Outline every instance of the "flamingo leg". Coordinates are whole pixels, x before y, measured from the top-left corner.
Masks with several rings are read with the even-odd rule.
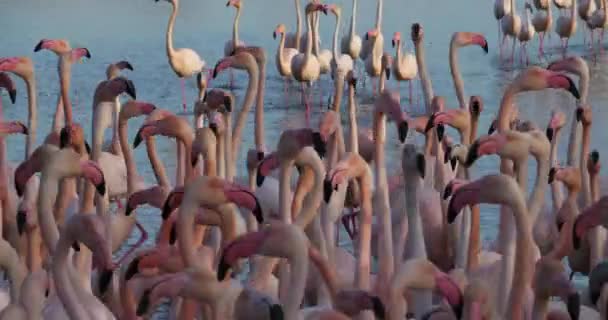
[[[126,251],[118,261],[116,265],[121,265],[124,261],[130,254],[141,246],[148,238],[148,234],[147,232],[140,223],[136,220],[135,225],[139,230],[141,234],[140,239],[134,244],[135,245]]]
[[[185,84],[185,80],[184,78],[180,78],[181,89],[182,95],[182,101],[183,111],[186,111],[186,101]]]
[[[306,110],[305,112],[306,124],[307,127],[310,127],[310,108],[309,99],[310,87],[307,89],[304,88],[304,83],[302,83],[302,87],[303,93],[305,89],[306,90],[309,91],[304,94],[304,102]]]

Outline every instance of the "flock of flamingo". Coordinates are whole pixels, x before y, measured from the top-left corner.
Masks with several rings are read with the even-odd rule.
[[[450,67],[459,106],[449,110],[443,97],[434,95],[426,63],[423,26],[415,22],[410,28],[415,55],[402,54],[401,33],[393,34],[396,57],[383,52],[382,0],[378,0],[375,26],[361,40],[354,25],[358,0],[354,0],[350,30],[338,47],[341,7],[312,0],[305,5],[306,33],[301,35],[300,0],[296,0],[297,30],[289,35],[283,23],[273,31],[280,39],[275,62],[281,76],[301,82],[303,104],[310,109],[307,91],[322,73],[330,74],[334,87],[332,102],[318,120],[318,126],[283,130],[274,150],[266,150],[264,139],[264,98],[267,56],[263,48],[244,44],[237,35],[242,0],[230,0],[227,5],[236,8],[232,39],[225,44],[225,56],[211,70],[193,49],[173,47],[173,28],[178,10],[178,0],[166,0],[173,6],[165,38],[169,64],[181,81],[185,107],[184,79],[196,77],[199,93],[191,118],[137,99],[135,84],[120,73],[135,68],[128,60],[110,64],[94,92],[91,143],[86,141],[83,126],[73,120],[70,93],[71,71],[77,61],[92,54],[85,48],[72,48],[66,39],[41,39],[33,51],[49,50],[57,56],[60,91],[52,127],[41,145],[36,146],[37,96],[34,63],[28,56],[0,58],[0,83],[14,104],[17,97],[13,74],[27,83],[28,122],[0,120],[0,191],[1,213],[0,264],[10,285],[0,291],[0,319],[142,319],[152,317],[160,304],[168,299],[170,319],[453,319],[608,319],[608,237],[608,196],[601,197],[600,154],[590,149],[592,110],[587,100],[591,76],[586,61],[575,55],[550,63],[547,67],[527,66],[505,87],[496,118],[485,135],[477,135],[484,104],[479,96],[466,97],[458,65],[458,49],[476,45],[488,51],[488,43],[482,33],[455,32],[450,40]],[[520,118],[516,100],[519,93],[551,89],[570,93],[561,96],[571,107],[570,115],[555,110],[545,125]],[[420,76],[425,107],[422,115],[412,116],[402,110],[399,91],[384,87],[391,73],[399,82]],[[373,128],[358,127],[357,106],[358,58],[369,78],[379,78],[372,109]],[[231,91],[209,88],[212,77],[237,69],[248,73],[247,89],[239,110]],[[497,242],[483,248],[480,239],[480,203],[501,206]],[[137,220],[137,211],[145,205],[160,209],[162,219],[153,248],[139,249],[148,232]],[[157,135],[175,139],[177,154],[174,184],[156,149]],[[25,160],[17,165],[7,163],[6,135],[26,134]],[[332,51],[319,49],[318,23],[329,12],[336,20]],[[132,153],[144,143],[157,184],[144,184]],[[499,173],[474,178],[470,170],[477,158],[496,154],[500,159]],[[388,136],[401,142],[401,168],[387,168],[385,154]],[[254,114],[254,145],[241,156],[243,130],[250,113]],[[561,133],[568,121],[570,126],[566,165],[559,165],[558,150]],[[131,143],[128,136],[129,119],[146,117]],[[528,194],[528,158],[536,163],[535,183]],[[514,2],[502,7],[503,21],[516,17]],[[588,285],[574,285],[572,273],[588,275]],[[416,132],[426,137],[422,146],[405,140]],[[237,159],[246,158],[246,173],[238,175]],[[455,128],[460,140],[450,137],[444,126]],[[395,134],[387,135],[387,122],[394,124]],[[127,243],[133,233],[141,235],[135,244]],[[341,112],[343,93],[347,92],[346,110]],[[351,239],[338,239],[343,227]],[[112,137],[103,137],[106,128],[112,128]],[[133,99],[121,104],[123,93]]]

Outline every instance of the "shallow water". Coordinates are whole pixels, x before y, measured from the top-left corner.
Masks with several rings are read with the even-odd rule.
[[[105,78],[105,69],[108,63],[125,59],[131,62],[136,71],[124,73],[136,84],[138,98],[177,112],[181,111],[181,97],[179,83],[168,64],[164,47],[166,25],[171,6],[164,1],[140,0],[71,1],[5,0],[0,2],[1,57],[28,55],[35,60],[39,111],[38,141],[42,141],[50,126],[58,92],[56,57],[48,51],[33,53],[33,48],[41,38],[67,38],[73,47],[88,47],[93,58],[73,68],[72,87],[75,120],[83,124],[90,138],[91,101],[95,85]],[[407,50],[412,48],[409,34],[411,23],[418,22],[424,26],[426,52],[435,94],[445,96],[451,108],[457,104],[448,64],[448,46],[453,31],[472,31],[485,33],[491,51],[486,56],[479,47],[460,49],[461,70],[467,95],[481,95],[486,107],[481,117],[480,133],[485,133],[496,112],[504,88],[521,68],[517,63],[515,69],[501,65],[498,58],[497,26],[492,11],[493,1],[385,0],[383,22],[385,50],[393,52],[389,40],[394,31],[400,31]],[[295,28],[294,1],[261,0],[251,1],[243,0],[243,10],[240,23],[240,37],[246,44],[262,46],[267,50],[268,60],[265,105],[266,146],[273,150],[281,130],[289,126],[299,126],[303,119],[303,109],[299,104],[299,97],[294,88],[287,104],[282,94],[283,83],[276,70],[273,57],[279,40],[272,40],[272,32],[278,23],[286,23],[289,32]],[[181,2],[174,35],[175,46],[195,49],[211,68],[223,54],[224,42],[230,38],[234,9],[226,7],[224,1],[186,1]],[[597,120],[593,126],[591,147],[598,149],[604,157],[608,149],[599,143],[608,139],[608,131],[603,130],[600,120],[608,119],[608,111],[601,106],[608,101],[606,57],[599,57],[597,61],[588,59],[591,72],[589,99]],[[547,90],[542,92],[522,94],[518,99],[523,118],[533,119],[544,129],[552,109],[561,109],[572,115],[574,100],[568,93]],[[18,102],[11,106],[7,97],[2,97],[6,118],[26,120],[27,99],[24,84],[18,79]],[[362,34],[374,25],[376,0],[359,1],[357,32]],[[497,223],[496,207],[482,206],[482,232],[484,240],[495,239]],[[335,20],[332,15],[321,19],[322,48],[330,48]],[[150,184],[154,178],[143,147],[135,151],[139,171]],[[497,171],[497,157],[487,157],[478,161],[473,176]],[[174,168],[174,145],[169,140],[159,139],[159,149],[168,167]],[[556,48],[548,51],[553,54],[540,61],[537,56],[537,37],[529,47],[531,63],[544,66],[558,57]],[[21,161],[24,145],[22,137],[9,137],[10,160]],[[394,130],[389,130],[388,149],[389,168],[396,165],[390,161],[398,158],[400,148]],[[153,234],[159,222],[157,211],[142,209],[140,218]],[[580,22],[576,37],[570,41],[570,53],[586,55]],[[247,76],[241,71],[235,72],[238,104],[242,102]],[[346,30],[351,10],[351,0],[336,1],[343,6],[342,30]],[[194,101],[197,89],[193,78],[186,83],[188,101]],[[325,102],[333,89],[327,76],[320,81]],[[370,103],[371,87],[360,88],[359,102]],[[129,129],[132,137],[143,119],[131,120]],[[212,86],[226,85],[228,72],[213,81]],[[316,125],[320,110],[316,97],[312,123]],[[362,126],[369,123],[370,113],[362,111],[360,115]],[[243,148],[252,147],[252,135],[244,135]],[[530,160],[530,188],[534,180],[535,163]],[[565,154],[566,138],[561,138],[560,154]],[[251,132],[254,119],[250,116],[245,132]],[[407,86],[402,84],[402,100],[406,103]],[[557,37],[552,35],[550,47],[557,46]],[[239,173],[243,173],[244,162],[242,150]],[[517,1],[521,12],[524,1]],[[396,87],[392,79],[387,86]],[[566,126],[561,137],[570,130]]]

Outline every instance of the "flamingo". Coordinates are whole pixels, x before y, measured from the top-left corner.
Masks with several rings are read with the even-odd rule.
[[[179,48],[175,49],[173,46],[173,30],[179,7],[179,0],[167,0],[172,6],[172,12],[168,24],[166,34],[166,50],[169,63],[172,69],[180,80],[181,84],[183,109],[186,110],[185,79],[193,76],[196,74],[204,71],[205,63],[195,51],[189,48]],[[160,0],[154,0],[157,2]]]
[[[354,62],[359,58],[361,52],[362,46],[362,41],[360,36],[356,32],[357,0],[353,0],[353,4],[351,17],[349,31],[348,35],[343,36],[341,42],[341,53],[350,55],[350,56]]]
[[[526,58],[526,65],[530,64],[529,63],[529,59],[527,51],[527,43],[533,39],[536,31],[532,22],[530,16],[533,12],[532,7],[527,1],[525,5],[524,16],[524,20],[520,31],[518,35],[518,39],[520,42],[523,53],[521,54],[525,54]],[[528,12],[529,9],[530,15]],[[522,58],[523,61],[523,55]]]
[[[562,8],[570,8],[570,15],[566,16],[562,15],[557,19],[555,30],[562,42],[563,54],[563,58],[565,58],[567,53],[568,43],[569,40],[575,33],[577,25],[576,18],[576,0],[571,0],[571,4],[570,6],[565,6]],[[557,4],[557,0],[553,0]],[[566,1],[570,2],[570,0]]]
[[[521,19],[516,9],[515,0],[509,0],[510,2],[511,11],[503,16],[500,21],[503,34],[501,45],[501,49],[508,35],[513,41],[511,59],[511,65],[514,61],[515,48],[515,44],[518,36],[521,30]]]
[[[285,24],[279,24],[276,28],[273,33],[273,38],[277,39],[276,38],[277,34],[280,35],[280,39],[279,46],[276,53],[275,58],[276,65],[280,75],[284,78],[284,90],[286,96],[287,94],[287,80],[292,76],[291,63],[292,59],[300,52],[294,48],[289,48],[285,47]]]
[[[401,36],[401,32],[395,32],[393,36],[392,42],[392,46],[396,48],[396,52],[395,57],[393,60],[392,71],[395,78],[399,83],[402,81],[407,81],[409,85],[409,101],[411,107],[413,103],[412,96],[412,82],[416,77],[418,72],[418,68],[415,56],[412,53],[402,54]]]

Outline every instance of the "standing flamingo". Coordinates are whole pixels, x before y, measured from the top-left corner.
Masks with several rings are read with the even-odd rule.
[[[395,57],[393,60],[392,71],[395,78],[400,84],[402,80],[403,81],[407,81],[409,85],[409,99],[410,109],[413,105],[412,92],[412,82],[416,77],[418,73],[418,68],[415,56],[412,53],[402,54],[401,33],[399,32],[395,32],[392,41],[392,46],[396,48],[396,52]]]
[[[172,4],[172,12],[168,24],[166,34],[166,51],[170,66],[181,81],[182,99],[183,109],[186,110],[185,82],[185,78],[189,78],[198,73],[204,71],[205,63],[195,51],[189,48],[181,48],[175,49],[173,46],[173,30],[179,7],[179,0],[165,0]],[[160,0],[154,0],[157,2]]]

